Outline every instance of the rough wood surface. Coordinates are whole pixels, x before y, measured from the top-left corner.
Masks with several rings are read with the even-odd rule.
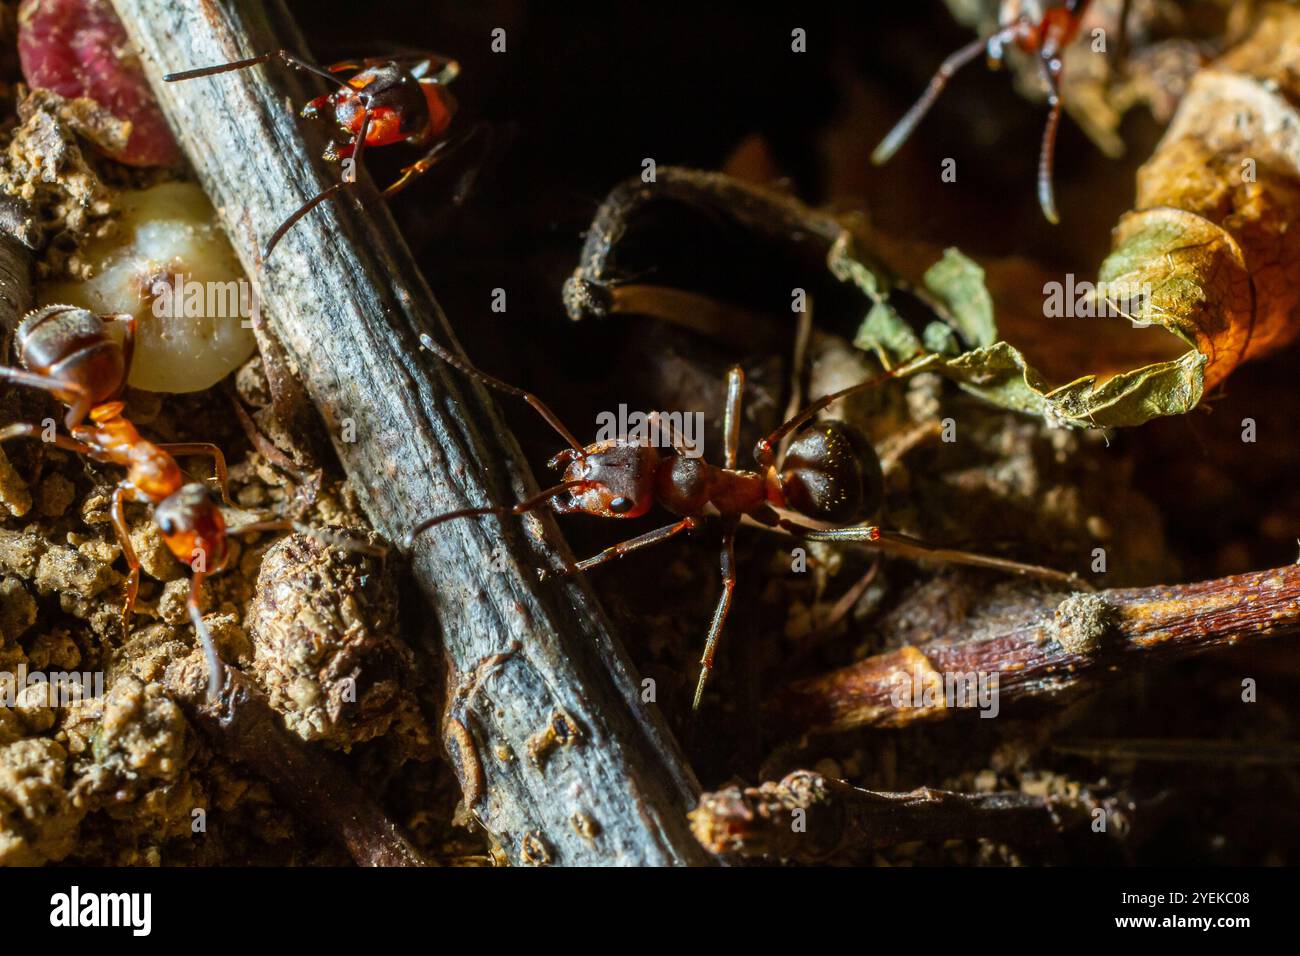
[[[338,175],[319,161],[324,132],[296,119],[296,106],[323,87],[279,65],[178,83],[161,83],[163,73],[239,59],[284,46],[307,55],[286,12],[276,3],[152,0],[114,0],[161,103],[259,293],[262,311],[303,381],[376,528],[395,542],[423,517],[450,509],[515,502],[534,485],[517,447],[486,394],[418,349],[420,330],[451,343],[450,329],[378,194],[364,173],[352,196],[314,210],[288,233],[268,263],[257,252],[288,213]],[[524,532],[520,521],[456,521],[420,538],[409,556],[414,577],[437,615],[453,689],[446,724],[448,754],[464,785],[466,803],[512,862],[571,864],[683,864],[707,860],[691,836],[684,813],[694,805],[697,787],[654,705],[641,703],[637,681],[589,592],[580,581],[539,581],[535,568],[558,560],[554,521],[543,516]],[[341,437],[349,423],[357,440]]]

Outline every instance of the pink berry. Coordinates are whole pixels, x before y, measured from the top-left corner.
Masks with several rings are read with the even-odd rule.
[[[29,86],[51,90],[67,98],[88,97],[117,118],[133,124],[126,148],[112,158],[134,166],[168,166],[180,161],[179,149],[144,75],[142,67],[109,0],[23,0],[19,9],[18,49],[23,73]]]

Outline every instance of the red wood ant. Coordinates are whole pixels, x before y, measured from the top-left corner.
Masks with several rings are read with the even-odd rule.
[[[283,49],[238,61],[167,74],[163,81],[174,82],[240,70],[278,59],[292,67],[321,76],[338,85],[338,89],[309,101],[300,115],[312,119],[328,109],[347,140],[342,143],[331,141],[322,158],[345,165],[341,179],[304,203],[274,231],[262,256],[267,259],[284,234],[307,213],[354,182],[364,149],[403,143],[429,148],[422,157],[402,169],[399,178],[382,192],[385,198],[395,195],[447,155],[450,140],[444,137],[456,110],[456,101],[446,87],[460,72],[456,60],[434,55],[418,55],[341,61],[324,68],[311,64]],[[345,81],[338,73],[353,73]]]
[[[551,410],[534,395],[490,376],[422,334],[422,345],[452,367],[487,386],[526,400],[570,445],[550,459],[550,468],[563,468],[564,481],[513,506],[469,508],[434,516],[418,524],[407,537],[407,547],[424,531],[451,519],[488,515],[521,515],[549,502],[560,515],[578,512],[606,518],[628,519],[644,515],[657,503],[681,520],[609,547],[566,569],[564,573],[581,572],[694,529],[708,517],[720,518],[722,529],[721,570],[723,589],[707,635],[692,710],[698,710],[731,602],[736,581],[734,547],[736,531],[744,518],[810,541],[855,542],[892,553],[1029,575],[1074,588],[1086,587],[1074,575],[1004,559],[935,547],[910,536],[861,523],[881,508],[885,486],[881,462],[869,440],[845,421],[828,420],[810,424],[814,416],[834,403],[907,374],[905,366],[822,397],[793,414],[753,449],[757,470],[738,469],[743,370],[735,365],[728,374],[723,429],[726,452],[722,468],[686,454],[674,435],[672,453],[662,454],[652,444],[613,440],[582,446]],[[792,437],[786,452],[780,455],[781,443]]]
[[[125,468],[127,473],[111,495],[110,517],[129,569],[121,623],[127,636],[139,586],[141,565],[132,545],[125,515],[125,503],[136,500],[153,505],[153,521],[172,555],[192,569],[191,585],[187,607],[209,667],[209,697],[217,699],[224,669],[199,607],[203,579],[223,569],[228,558],[228,536],[274,530],[293,530],[320,535],[317,531],[286,520],[258,521],[230,529],[206,483],[185,481],[174,456],[206,456],[212,458],[223,503],[230,505],[226,461],[217,445],[197,442],[157,444],[143,438],[122,414],[125,404],[121,399],[129,372],[135,334],[135,318],[129,315],[100,315],[72,306],[52,305],[28,313],[16,331],[16,347],[25,370],[0,365],[0,379],[43,389],[69,407],[64,421],[69,433],[44,436],[42,426],[19,422],[0,428],[0,442],[19,437],[41,438],[62,449]]]
[[[949,56],[939,67],[925,92],[886,136],[872,154],[872,162],[879,166],[889,161],[914,130],[956,71],[985,50],[991,67],[1001,65],[1006,44],[1013,43],[1026,52],[1034,55],[1048,93],[1049,113],[1043,137],[1038,168],[1038,199],[1044,216],[1052,225],[1059,222],[1052,181],[1056,137],[1061,111],[1059,83],[1062,70],[1061,54],[1076,34],[1091,0],[1003,0],[1000,7],[998,30],[973,41]]]

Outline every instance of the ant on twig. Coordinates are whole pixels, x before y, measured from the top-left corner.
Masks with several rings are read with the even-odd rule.
[[[209,667],[209,698],[218,699],[224,668],[201,612],[200,599],[203,579],[224,569],[228,556],[227,541],[230,536],[277,530],[297,530],[354,550],[379,554],[381,549],[333,537],[289,519],[262,520],[228,529],[218,503],[204,482],[185,482],[175,456],[207,456],[213,461],[222,501],[229,506],[227,465],[220,449],[211,443],[193,442],[159,444],[146,440],[122,413],[126,405],[121,399],[130,369],[136,330],[135,317],[128,315],[103,315],[66,305],[51,305],[27,314],[16,331],[15,344],[24,369],[0,365],[0,379],[45,390],[68,407],[65,423],[68,433],[45,438],[41,425],[17,423],[0,428],[0,443],[18,437],[41,438],[65,450],[127,469],[111,496],[110,518],[129,569],[122,618],[124,636],[128,635],[139,587],[141,564],[132,546],[124,504],[137,500],[152,505],[154,522],[171,553],[192,571],[187,608]],[[121,339],[111,330],[121,328]]]
[[[1001,65],[1006,44],[1014,43],[1025,52],[1034,55],[1048,94],[1049,112],[1041,147],[1037,179],[1038,199],[1044,216],[1052,225],[1059,222],[1052,181],[1056,135],[1061,115],[1060,80],[1062,69],[1061,55],[1076,34],[1091,0],[1002,0],[999,13],[999,25],[996,30],[969,43],[950,55],[938,68],[925,92],[886,136],[872,153],[872,162],[878,166],[888,162],[911,134],[954,74],[984,50],[991,67]],[[1125,35],[1123,27],[1127,12],[1127,0],[1121,18],[1121,41]]]
[[[584,513],[600,517],[625,519],[643,516],[657,503],[681,520],[609,547],[563,570],[565,574],[581,572],[699,527],[708,516],[720,519],[722,527],[721,566],[723,589],[707,635],[692,710],[698,710],[732,600],[736,580],[734,546],[736,531],[744,519],[811,541],[856,542],[888,553],[1025,574],[1074,588],[1086,587],[1075,575],[1004,559],[932,546],[914,537],[861,523],[882,505],[884,486],[881,462],[870,442],[846,421],[811,419],[835,402],[909,374],[905,366],[825,396],[801,408],[754,448],[757,470],[738,469],[743,370],[734,365],[728,373],[723,427],[725,455],[722,468],[687,454],[674,434],[671,453],[663,454],[647,440],[639,443],[611,439],[584,447],[537,396],[492,377],[422,334],[420,343],[453,368],[487,386],[526,400],[570,445],[550,459],[550,468],[563,468],[564,481],[513,506],[468,508],[434,516],[418,524],[406,537],[408,548],[420,533],[451,519],[488,515],[520,515],[550,503],[558,514]]]
[[[458,104],[446,87],[461,71],[457,60],[430,54],[346,60],[321,68],[282,49],[233,62],[166,74],[163,81],[174,82],[241,70],[278,59],[292,67],[318,75],[338,85],[338,89],[307,102],[300,115],[315,119],[322,110],[330,109],[338,126],[348,138],[343,144],[331,141],[322,157],[327,161],[343,163],[343,178],[304,203],[277,228],[268,241],[262,258],[268,258],[284,234],[308,212],[356,181],[356,172],[366,147],[380,147],[400,143],[429,148],[421,158],[403,168],[398,179],[382,191],[385,198],[393,196],[448,155],[475,131],[454,140],[445,137]],[[346,80],[337,74],[353,72]]]

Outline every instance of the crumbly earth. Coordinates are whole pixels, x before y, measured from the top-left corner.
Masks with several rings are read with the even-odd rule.
[[[121,633],[123,562],[106,513],[112,472],[34,443],[9,445],[14,467],[38,504],[21,519],[10,517],[0,528],[0,669],[7,673],[102,672],[105,696],[48,705],[28,688],[12,708],[0,707],[0,865],[57,862],[144,864],[187,862],[303,862],[336,852],[277,805],[263,784],[215,755],[167,691],[164,672],[170,662],[199,656],[185,607],[190,575],[165,549],[143,505],[127,510],[134,544],[145,571],[130,636]],[[425,682],[415,654],[402,642],[393,567],[299,534],[233,543],[230,570],[207,580],[203,608],[224,660],[249,674],[300,738],[382,764],[391,774],[409,762],[433,758],[432,734],[419,695]],[[272,486],[258,476],[274,472],[253,452],[232,467],[233,493],[263,503],[236,521],[295,506],[294,487],[282,477]],[[333,483],[300,518],[306,524],[359,534],[362,523],[348,488]],[[216,417],[202,406],[229,404],[228,396],[207,394],[172,414],[150,415],[150,401],[141,402],[142,417],[163,437],[183,435],[176,422]],[[195,831],[198,810],[207,829]]]
[[[347,862],[329,839],[304,829],[259,780],[215,753],[167,690],[166,666],[182,659],[200,660],[186,606],[191,576],[164,545],[144,504],[127,506],[132,543],[144,570],[131,631],[124,637],[121,617],[126,567],[108,515],[116,471],[37,442],[15,440],[0,450],[0,674],[92,674],[89,695],[73,684],[63,699],[36,685],[18,691],[12,706],[0,706],[0,866],[68,862],[122,865]],[[231,539],[228,568],[204,582],[202,607],[224,661],[249,675],[306,745],[342,751],[380,800],[399,777],[414,791],[442,791],[429,722],[427,665],[403,642],[393,564],[296,533]],[[216,441],[231,463],[232,524],[283,516],[365,542],[369,533],[351,488],[339,481],[333,461],[315,462],[277,427],[260,434],[256,423],[274,422],[277,412],[263,363],[256,357],[215,389],[179,397],[128,390],[126,415],[153,441]],[[0,187],[28,216],[8,225],[38,249],[36,275],[79,278],[87,269],[78,252],[90,238],[112,234],[116,188],[140,185],[150,174],[126,171],[91,153],[89,142],[112,146],[124,136],[122,125],[89,102],[36,91],[19,103],[17,123],[0,153]],[[0,425],[22,421],[62,425],[61,409],[43,393],[4,386]],[[454,800],[440,820],[398,818],[436,851],[447,845]],[[212,478],[209,462],[196,458],[180,464],[199,480]],[[249,414],[243,429],[236,403]]]

